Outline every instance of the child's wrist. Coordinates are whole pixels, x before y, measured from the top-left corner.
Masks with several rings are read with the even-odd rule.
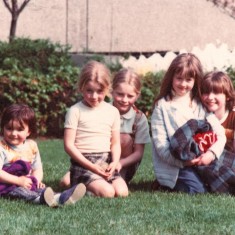
[[[216,155],[213,150],[210,150],[210,149],[206,151],[210,152],[213,159],[212,160],[213,162],[216,158]]]

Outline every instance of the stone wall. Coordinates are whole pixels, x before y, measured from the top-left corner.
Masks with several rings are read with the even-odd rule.
[[[217,7],[214,6],[212,2],[205,0],[173,0],[89,0],[31,0],[20,16],[17,29],[17,36],[29,37],[33,39],[40,38],[48,38],[55,42],[59,42],[63,44],[70,44],[73,52],[119,53],[133,52],[137,52],[141,53],[146,52],[191,50],[195,47],[203,48],[209,43],[216,45],[219,43],[225,43],[232,50],[235,46],[235,20]],[[2,1],[0,1],[0,40],[7,40],[8,36],[11,17],[9,12],[5,7]]]

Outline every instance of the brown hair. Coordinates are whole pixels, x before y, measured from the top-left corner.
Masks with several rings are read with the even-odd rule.
[[[141,89],[142,83],[141,85],[141,80],[138,74],[133,71],[134,70],[123,68],[125,69],[122,69],[118,72],[115,75],[112,82],[112,88],[114,91],[116,87],[117,88],[120,83],[126,83],[132,86],[137,94],[139,95],[141,93]]]
[[[31,135],[34,136],[36,135],[36,120],[34,111],[30,107],[25,104],[13,104],[4,109],[1,119],[1,132],[3,135],[3,130],[5,125],[6,125],[10,122],[15,120],[19,122],[22,128],[24,123],[25,124],[28,125]]]
[[[155,98],[154,103],[154,104],[160,99],[164,97],[166,98],[168,95],[171,100],[173,98],[172,89],[173,78],[176,76],[180,76],[186,78],[187,78],[191,77],[195,79],[195,83],[193,88],[192,91],[192,98],[197,98],[198,96],[198,87],[200,87],[200,83],[203,76],[203,71],[201,63],[197,57],[194,54],[190,53],[185,53],[178,55],[171,63],[163,78],[161,86],[159,95]]]
[[[93,61],[89,61],[83,68],[81,72],[79,80],[78,87],[81,92],[83,91],[84,87],[88,82],[93,81],[97,82],[101,87],[102,89],[103,90],[108,92],[110,90],[110,86],[111,82],[110,81],[111,75],[109,69],[103,64],[99,62],[95,61],[91,60]]]
[[[234,108],[235,104],[235,92],[232,81],[231,80],[227,74],[221,71],[214,71],[206,74],[203,78],[201,82],[201,87],[199,91],[200,97],[204,94],[208,94],[212,92],[216,94],[221,93],[225,94],[227,100],[226,105],[226,109],[228,109],[230,111]]]

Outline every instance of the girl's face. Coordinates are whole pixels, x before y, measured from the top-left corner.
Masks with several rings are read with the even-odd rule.
[[[89,81],[84,87],[82,91],[83,97],[83,101],[87,106],[92,107],[96,107],[103,101],[104,101],[106,95],[106,91],[103,89],[102,88],[97,82],[93,81]]]
[[[225,113],[226,109],[226,95],[223,93],[215,93],[211,92],[208,94],[203,94],[202,97],[202,101],[204,105],[208,110],[208,111],[213,112],[216,114],[220,113],[221,114]]]
[[[124,114],[128,112],[132,106],[136,101],[137,100],[139,95],[137,94],[132,86],[126,83],[121,83],[113,90],[112,94],[113,98],[113,105],[119,110],[120,114]]]
[[[173,81],[173,85],[172,83],[173,89],[176,93],[179,96],[183,96],[192,90],[195,83],[195,79],[191,77],[187,78],[184,78],[177,75],[178,76],[174,76]]]
[[[4,126],[3,131],[3,136],[6,141],[10,144],[15,146],[19,146],[19,145],[23,144],[26,139],[30,134],[29,127],[24,122],[22,127],[19,122],[20,121],[15,120],[11,120],[9,123]]]

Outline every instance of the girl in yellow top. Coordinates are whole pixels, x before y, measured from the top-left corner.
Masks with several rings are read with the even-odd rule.
[[[78,183],[84,183],[89,191],[96,196],[105,197],[110,197],[120,196],[124,197],[128,195],[128,189],[125,182],[117,171],[117,167],[119,163],[121,153],[120,142],[120,118],[118,110],[110,104],[104,101],[105,97],[108,93],[110,88],[110,73],[106,66],[101,63],[95,61],[91,61],[84,66],[81,72],[79,82],[79,89],[83,96],[82,101],[78,102],[69,109],[66,115],[65,121],[64,138],[64,144],[65,150],[71,158],[70,177],[70,181],[72,186]]]

